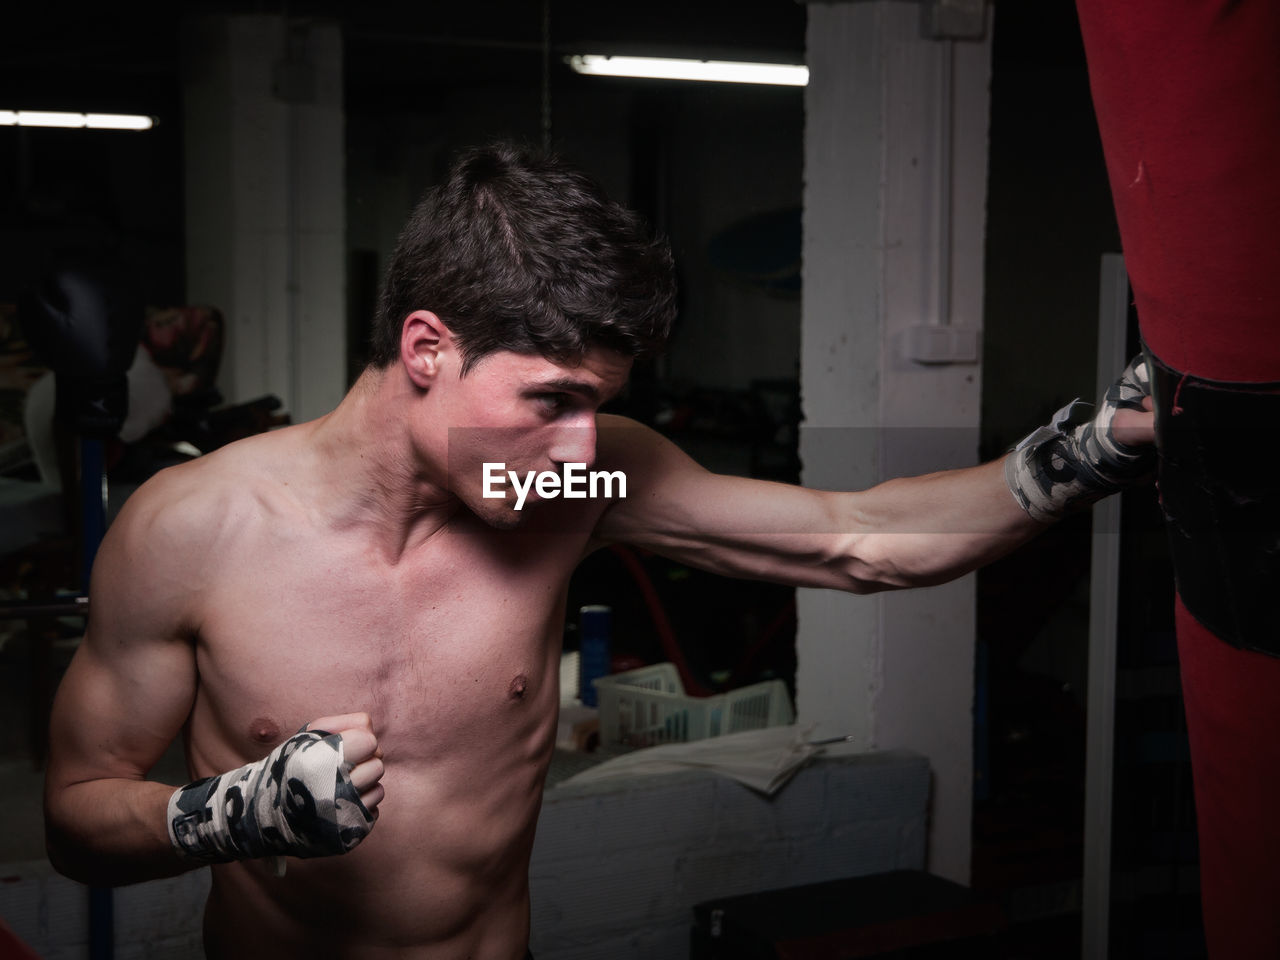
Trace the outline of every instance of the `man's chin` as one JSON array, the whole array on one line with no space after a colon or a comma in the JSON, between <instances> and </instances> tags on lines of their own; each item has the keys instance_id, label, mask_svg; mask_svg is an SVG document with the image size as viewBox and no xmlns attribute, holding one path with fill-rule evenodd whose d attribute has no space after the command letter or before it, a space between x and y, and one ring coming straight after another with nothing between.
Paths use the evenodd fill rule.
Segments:
<instances>
[{"instance_id":1,"label":"man's chin","mask_svg":"<svg viewBox=\"0 0 1280 960\"><path fill-rule=\"evenodd\" d=\"M503 501L496 504L492 501L487 501L482 509L472 511L480 520L492 528L500 530L515 530L524 525L527 519L527 511L529 504L525 503L525 510L516 511L513 502Z\"/></svg>"}]
</instances>

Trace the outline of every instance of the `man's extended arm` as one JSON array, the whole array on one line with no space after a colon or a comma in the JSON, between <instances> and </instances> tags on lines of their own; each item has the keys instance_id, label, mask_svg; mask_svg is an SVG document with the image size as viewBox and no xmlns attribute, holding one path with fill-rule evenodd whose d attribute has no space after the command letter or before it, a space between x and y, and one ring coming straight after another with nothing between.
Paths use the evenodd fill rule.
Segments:
<instances>
[{"instance_id":1,"label":"man's extended arm","mask_svg":"<svg viewBox=\"0 0 1280 960\"><path fill-rule=\"evenodd\" d=\"M1151 413L1139 390L1117 409L1102 408L1097 422L1065 432L1043 431L1034 446L982 466L889 480L865 491L840 493L713 474L699 467L673 444L651 430L613 418L601 418L600 465L627 473L628 497L609 506L596 531L599 540L632 544L726 575L865 593L945 582L995 560L1040 532L1054 515L1108 493L1133 480L1150 466L1123 464L1117 470L1129 476L1096 476L1093 469L1060 471L1062 456L1090 459L1102 429L1109 444L1118 436L1126 446L1149 447L1152 435ZM1015 496L1009 483L1027 486ZM1080 483L1100 485L1082 492Z\"/></svg>"},{"instance_id":2,"label":"man's extended arm","mask_svg":"<svg viewBox=\"0 0 1280 960\"><path fill-rule=\"evenodd\" d=\"M714 474L704 470L666 439L644 427L611 424L601 430L601 447L617 441L618 451L606 461L610 469L622 469L628 477L628 497L612 505L595 531L599 540L631 544L724 575L864 593L943 582L1003 555L1045 528L1020 508L1005 484L1002 463L892 480L862 492L819 491L790 485Z\"/></svg>"}]
</instances>

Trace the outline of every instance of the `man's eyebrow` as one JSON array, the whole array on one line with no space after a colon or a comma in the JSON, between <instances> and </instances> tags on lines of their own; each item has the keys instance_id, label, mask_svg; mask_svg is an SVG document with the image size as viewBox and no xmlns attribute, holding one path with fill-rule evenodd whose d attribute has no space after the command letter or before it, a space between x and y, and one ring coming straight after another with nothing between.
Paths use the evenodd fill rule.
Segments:
<instances>
[{"instance_id":1,"label":"man's eyebrow","mask_svg":"<svg viewBox=\"0 0 1280 960\"><path fill-rule=\"evenodd\" d=\"M576 393L584 396L593 401L598 401L602 398L600 392L594 384L565 377L537 381L526 386L526 392L531 393L554 391L562 391Z\"/></svg>"}]
</instances>

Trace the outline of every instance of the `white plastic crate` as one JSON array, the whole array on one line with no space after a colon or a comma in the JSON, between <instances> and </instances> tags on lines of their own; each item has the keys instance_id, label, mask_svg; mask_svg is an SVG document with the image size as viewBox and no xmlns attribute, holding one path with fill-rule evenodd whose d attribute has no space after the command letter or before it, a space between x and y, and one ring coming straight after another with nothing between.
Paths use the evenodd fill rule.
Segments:
<instances>
[{"instance_id":1,"label":"white plastic crate","mask_svg":"<svg viewBox=\"0 0 1280 960\"><path fill-rule=\"evenodd\" d=\"M722 694L699 698L686 694L674 664L666 662L622 673L596 678L601 744L623 744L637 747L691 741L742 731L789 724L795 719L784 681L773 680L755 684Z\"/></svg>"}]
</instances>

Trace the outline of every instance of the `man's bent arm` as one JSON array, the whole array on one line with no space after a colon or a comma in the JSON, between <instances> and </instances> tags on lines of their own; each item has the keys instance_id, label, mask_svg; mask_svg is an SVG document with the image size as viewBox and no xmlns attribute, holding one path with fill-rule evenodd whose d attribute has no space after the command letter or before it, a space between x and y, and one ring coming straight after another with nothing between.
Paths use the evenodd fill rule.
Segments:
<instances>
[{"instance_id":1,"label":"man's bent arm","mask_svg":"<svg viewBox=\"0 0 1280 960\"><path fill-rule=\"evenodd\" d=\"M200 549L189 537L189 522L180 520L171 478L153 480L132 497L106 536L95 562L88 629L55 697L50 729L50 752L45 791L46 838L50 860L59 871L82 882L115 885L178 874L198 865L182 860L171 847L165 809L174 788L144 778L180 730L191 708L197 686L192 624L186 621L194 582L183 559Z\"/></svg>"}]
</instances>

